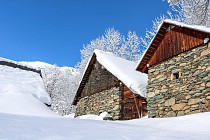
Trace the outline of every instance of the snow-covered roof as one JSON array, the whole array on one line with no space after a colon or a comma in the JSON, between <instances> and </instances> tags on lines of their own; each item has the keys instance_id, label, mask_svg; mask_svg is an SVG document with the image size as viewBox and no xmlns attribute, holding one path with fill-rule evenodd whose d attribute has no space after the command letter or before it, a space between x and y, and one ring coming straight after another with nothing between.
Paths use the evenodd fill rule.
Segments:
<instances>
[{"instance_id":1,"label":"snow-covered roof","mask_svg":"<svg viewBox=\"0 0 210 140\"><path fill-rule=\"evenodd\" d=\"M191 25L176 21L169 19L165 19L161 25L160 24L158 31L163 23L167 23L175 25L181 27L183 27L195 30L203 32L210 33L210 28L205 26L197 25Z\"/></svg>"},{"instance_id":2,"label":"snow-covered roof","mask_svg":"<svg viewBox=\"0 0 210 140\"><path fill-rule=\"evenodd\" d=\"M174 25L180 27L186 28L198 31L210 34L210 28L205 26L197 25L192 25L186 24L182 22L180 22L170 19L165 19L159 26L157 30L157 33L159 32L165 23L166 23L170 25ZM150 48L150 47L154 41L157 35L157 34L153 37L153 38L149 44L147 48L144 52L142 56L139 60L135 68L136 69L138 69L139 66L142 61L142 59L143 59Z\"/></svg>"},{"instance_id":3,"label":"snow-covered roof","mask_svg":"<svg viewBox=\"0 0 210 140\"><path fill-rule=\"evenodd\" d=\"M147 74L141 73L135 70L136 63L131 61L126 60L117 56L110 52L106 52L99 50L95 49L97 50L94 50L94 54L96 55L96 60L103 66L111 73L127 86L131 91L143 97L146 97L146 92L147 78ZM87 65L89 65L88 63Z\"/></svg>"},{"instance_id":4,"label":"snow-covered roof","mask_svg":"<svg viewBox=\"0 0 210 140\"><path fill-rule=\"evenodd\" d=\"M12 60L0 57L0 61L2 61L15 64L20 66L27 67L28 68L38 70L36 71L41 70L39 68L35 68L31 66L26 64L26 63L19 62Z\"/></svg>"},{"instance_id":5,"label":"snow-covered roof","mask_svg":"<svg viewBox=\"0 0 210 140\"><path fill-rule=\"evenodd\" d=\"M41 70L38 68L34 68L24 63L19 62L4 58L0 57L0 65L3 65L11 67L20 69L30 71L35 72L40 74L40 76L42 76L41 73Z\"/></svg>"},{"instance_id":6,"label":"snow-covered roof","mask_svg":"<svg viewBox=\"0 0 210 140\"><path fill-rule=\"evenodd\" d=\"M140 95L143 97L146 97L146 93L147 77L148 79L147 74L141 73L135 70L136 63L122 58L118 57L112 53L99 50L95 50L94 53L96 54L96 58L98 62L102 65L111 73L126 85L131 91Z\"/></svg>"}]
</instances>

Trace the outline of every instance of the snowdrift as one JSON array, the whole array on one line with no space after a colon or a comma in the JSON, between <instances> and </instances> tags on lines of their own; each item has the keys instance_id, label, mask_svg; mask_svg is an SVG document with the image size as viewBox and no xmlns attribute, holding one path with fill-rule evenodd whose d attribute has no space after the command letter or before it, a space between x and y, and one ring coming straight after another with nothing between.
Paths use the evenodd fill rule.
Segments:
<instances>
[{"instance_id":1,"label":"snowdrift","mask_svg":"<svg viewBox=\"0 0 210 140\"><path fill-rule=\"evenodd\" d=\"M45 105L43 104L47 104L49 105L51 104L51 100L48 94L46 93L44 85L42 79L38 73L33 72L29 71L21 70L17 68L13 68L6 66L0 65L0 112L8 113L13 114L27 115L38 116L57 116L57 114L52 111Z\"/></svg>"},{"instance_id":2,"label":"snowdrift","mask_svg":"<svg viewBox=\"0 0 210 140\"><path fill-rule=\"evenodd\" d=\"M133 121L98 121L94 120L74 119L62 117L58 117L58 118L23 116L0 113L0 139L23 140L21 139L46 140L140 140L180 140L210 140L210 112L207 113L203 113L173 118L162 118L156 119L150 118L131 120Z\"/></svg>"}]
</instances>

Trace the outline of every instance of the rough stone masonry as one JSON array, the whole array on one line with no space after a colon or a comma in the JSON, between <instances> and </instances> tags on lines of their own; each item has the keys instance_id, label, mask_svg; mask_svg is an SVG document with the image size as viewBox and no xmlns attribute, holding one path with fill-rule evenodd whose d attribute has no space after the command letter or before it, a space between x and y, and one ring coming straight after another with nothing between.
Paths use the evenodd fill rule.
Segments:
<instances>
[{"instance_id":1,"label":"rough stone masonry","mask_svg":"<svg viewBox=\"0 0 210 140\"><path fill-rule=\"evenodd\" d=\"M209 111L210 109L210 42L209 44L200 46L191 50L182 53L159 64L149 68L148 76L147 97L148 103L149 117L171 117L197 113Z\"/></svg>"},{"instance_id":2,"label":"rough stone masonry","mask_svg":"<svg viewBox=\"0 0 210 140\"><path fill-rule=\"evenodd\" d=\"M103 112L107 112L111 115L113 120L119 120L121 116L121 112L120 114L121 108L120 103L122 99L121 96L121 92L119 87L114 87L108 90L105 90L99 93L94 94L81 99L80 100L77 105L76 114L76 116L79 116L89 114L96 114L98 115Z\"/></svg>"}]
</instances>

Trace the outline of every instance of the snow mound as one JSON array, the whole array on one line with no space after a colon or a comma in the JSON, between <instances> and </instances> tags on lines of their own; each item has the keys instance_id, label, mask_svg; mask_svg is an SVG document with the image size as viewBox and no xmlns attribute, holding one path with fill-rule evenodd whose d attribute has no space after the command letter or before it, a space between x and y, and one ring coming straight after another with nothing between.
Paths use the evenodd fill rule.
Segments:
<instances>
[{"instance_id":1,"label":"snow mound","mask_svg":"<svg viewBox=\"0 0 210 140\"><path fill-rule=\"evenodd\" d=\"M110 114L106 112L103 112L99 115L90 114L79 116L76 118L83 119L96 120L102 120L106 117L111 117L111 115Z\"/></svg>"},{"instance_id":2,"label":"snow mound","mask_svg":"<svg viewBox=\"0 0 210 140\"><path fill-rule=\"evenodd\" d=\"M54 112L49 109L44 103L49 105L51 104L51 100L48 94L46 93L43 81L39 74L34 72L29 71L21 70L17 68L13 68L6 66L4 66L0 65L0 112L15 114L27 115L42 116L58 116Z\"/></svg>"},{"instance_id":3,"label":"snow mound","mask_svg":"<svg viewBox=\"0 0 210 140\"><path fill-rule=\"evenodd\" d=\"M98 116L99 115L89 114L87 115L83 115L76 117L79 119L83 119L96 120L96 119Z\"/></svg>"},{"instance_id":4,"label":"snow mound","mask_svg":"<svg viewBox=\"0 0 210 140\"><path fill-rule=\"evenodd\" d=\"M96 54L96 58L98 62L102 65L110 72L116 77L124 83L131 91L140 95L143 97L146 97L146 92L147 78L148 80L147 74L142 73L135 70L136 65L137 63L129 61L119 57L115 56L113 53L101 51L99 50L95 50L94 53Z\"/></svg>"}]
</instances>

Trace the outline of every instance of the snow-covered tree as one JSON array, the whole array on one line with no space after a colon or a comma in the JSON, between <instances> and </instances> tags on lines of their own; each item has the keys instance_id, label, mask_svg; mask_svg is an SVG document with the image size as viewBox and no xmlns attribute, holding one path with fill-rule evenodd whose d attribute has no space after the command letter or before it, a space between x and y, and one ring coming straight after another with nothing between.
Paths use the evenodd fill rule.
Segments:
<instances>
[{"instance_id":1,"label":"snow-covered tree","mask_svg":"<svg viewBox=\"0 0 210 140\"><path fill-rule=\"evenodd\" d=\"M168 2L170 5L171 9L179 18L179 20L188 24L202 25L206 26L210 26L210 11L209 0L168 0Z\"/></svg>"},{"instance_id":2,"label":"snow-covered tree","mask_svg":"<svg viewBox=\"0 0 210 140\"><path fill-rule=\"evenodd\" d=\"M46 89L52 100L51 109L61 115L66 115L74 112L75 107L71 105L74 98L78 83L74 83L78 81L79 80L75 80L77 73L76 71L72 71L70 68L60 67L53 65L54 66L45 67L41 69Z\"/></svg>"},{"instance_id":3,"label":"snow-covered tree","mask_svg":"<svg viewBox=\"0 0 210 140\"><path fill-rule=\"evenodd\" d=\"M131 61L138 61L138 58L139 60L141 54L140 49L140 40L136 33L134 32L129 31L126 39L125 40L125 36L121 35L119 31L118 31L113 28L109 28L111 29L106 30L104 34L104 35L93 40L88 44L83 46L83 48L81 51L81 62L78 64L78 68L82 71L83 71L88 61L92 55L94 50L97 49L99 49L105 51L111 52L117 55L118 56L122 57Z\"/></svg>"},{"instance_id":4,"label":"snow-covered tree","mask_svg":"<svg viewBox=\"0 0 210 140\"><path fill-rule=\"evenodd\" d=\"M137 33L129 31L127 35L127 38L122 37L122 42L121 46L118 51L118 54L119 56L128 60L134 61L138 61L138 60L140 56L141 53L142 55L142 50L140 48L140 38L135 34Z\"/></svg>"},{"instance_id":5,"label":"snow-covered tree","mask_svg":"<svg viewBox=\"0 0 210 140\"><path fill-rule=\"evenodd\" d=\"M140 44L144 49L148 47L151 41L157 32L159 25L164 21L162 20L168 19L172 19L173 17L169 11L167 15L163 15L159 17L158 17L153 21L153 25L150 29L146 29L146 31L145 35L140 37Z\"/></svg>"},{"instance_id":6,"label":"snow-covered tree","mask_svg":"<svg viewBox=\"0 0 210 140\"><path fill-rule=\"evenodd\" d=\"M199 25L210 26L210 11L209 0L167 0L167 1L169 4L170 8L167 12L166 14L156 18L153 22L153 26L149 29L146 30L146 34L144 36L140 37L140 44L145 48L147 48L152 39L155 35L157 31L159 26L165 18L166 19L171 19L189 24ZM162 0L164 1L166 0Z\"/></svg>"},{"instance_id":7,"label":"snow-covered tree","mask_svg":"<svg viewBox=\"0 0 210 140\"><path fill-rule=\"evenodd\" d=\"M93 40L88 44L83 46L83 48L81 51L81 61L76 67L78 70L80 74L76 79L78 80L77 84L81 80L84 70L87 64L95 49L111 52L118 56L126 59L132 61L137 62L139 59L142 53L141 49L140 48L140 39L135 32L128 31L127 38L118 31L113 28L110 28L105 31L104 35Z\"/></svg>"}]
</instances>

